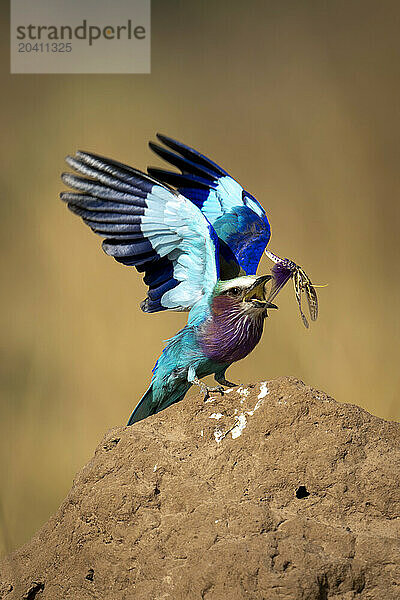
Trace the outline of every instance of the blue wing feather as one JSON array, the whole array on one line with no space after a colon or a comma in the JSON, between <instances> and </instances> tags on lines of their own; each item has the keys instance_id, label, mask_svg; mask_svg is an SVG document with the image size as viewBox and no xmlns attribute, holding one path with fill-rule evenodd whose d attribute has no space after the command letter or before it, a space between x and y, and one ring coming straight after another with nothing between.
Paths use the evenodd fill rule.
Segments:
<instances>
[{"instance_id":1,"label":"blue wing feather","mask_svg":"<svg viewBox=\"0 0 400 600\"><path fill-rule=\"evenodd\" d=\"M66 173L61 177L67 185L80 192L65 192L60 195L72 212L78 215L96 233L104 237L103 250L121 263L145 273L144 281L149 287L148 296L140 305L145 312L154 312L164 310L189 310L210 295L218 278L218 236L206 218L192 202L148 175L117 162L90 153L78 152L75 157L67 157L67 163L81 175Z\"/></svg>"},{"instance_id":2,"label":"blue wing feather","mask_svg":"<svg viewBox=\"0 0 400 600\"><path fill-rule=\"evenodd\" d=\"M270 239L270 225L265 211L256 199L242 188L227 172L205 156L185 145L164 135L157 134L158 138L168 149L150 141L150 148L162 158L179 169L182 173L172 172L156 168L149 168L148 172L159 180L174 186L200 209L212 225L220 241L221 278L227 279L242 270L247 274L255 274L263 252Z\"/></svg>"}]
</instances>

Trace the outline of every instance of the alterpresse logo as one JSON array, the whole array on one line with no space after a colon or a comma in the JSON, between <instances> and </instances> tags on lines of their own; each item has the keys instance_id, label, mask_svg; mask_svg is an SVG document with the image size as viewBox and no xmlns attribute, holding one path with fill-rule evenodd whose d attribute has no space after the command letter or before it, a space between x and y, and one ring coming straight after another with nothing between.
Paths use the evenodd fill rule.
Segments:
<instances>
[{"instance_id":1,"label":"alterpresse logo","mask_svg":"<svg viewBox=\"0 0 400 600\"><path fill-rule=\"evenodd\" d=\"M127 20L125 25L110 25L102 26L89 24L85 18L79 26L61 25L20 25L16 27L16 39L31 42L70 42L74 40L86 40L91 47L96 40L142 40L146 39L147 31L145 26L132 23L131 19Z\"/></svg>"}]
</instances>

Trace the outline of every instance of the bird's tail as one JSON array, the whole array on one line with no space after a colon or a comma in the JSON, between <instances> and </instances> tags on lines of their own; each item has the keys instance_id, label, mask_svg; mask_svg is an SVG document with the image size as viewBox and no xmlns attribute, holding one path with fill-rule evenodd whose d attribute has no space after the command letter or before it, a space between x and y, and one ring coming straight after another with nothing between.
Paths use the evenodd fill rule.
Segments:
<instances>
[{"instance_id":1,"label":"bird's tail","mask_svg":"<svg viewBox=\"0 0 400 600\"><path fill-rule=\"evenodd\" d=\"M167 408L173 404L183 399L191 384L185 381L177 385L172 387L172 389L165 390L161 393L156 394L153 387L154 383L151 383L149 387L133 411L127 424L129 426L149 416L157 413Z\"/></svg>"},{"instance_id":2,"label":"bird's tail","mask_svg":"<svg viewBox=\"0 0 400 600\"><path fill-rule=\"evenodd\" d=\"M157 407L153 400L153 385L151 384L135 408L132 413L127 424L129 426L157 412Z\"/></svg>"}]
</instances>

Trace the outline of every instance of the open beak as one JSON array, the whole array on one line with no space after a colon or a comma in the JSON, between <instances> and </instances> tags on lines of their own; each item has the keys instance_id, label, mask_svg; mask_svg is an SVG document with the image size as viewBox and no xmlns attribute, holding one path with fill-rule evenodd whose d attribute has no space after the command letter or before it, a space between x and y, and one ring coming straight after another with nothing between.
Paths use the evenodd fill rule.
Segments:
<instances>
[{"instance_id":1,"label":"open beak","mask_svg":"<svg viewBox=\"0 0 400 600\"><path fill-rule=\"evenodd\" d=\"M271 275L266 275L258 278L244 296L243 300L247 302L252 302L261 308L272 308L277 309L278 307L274 304L268 301L265 296L265 283L271 279Z\"/></svg>"}]
</instances>

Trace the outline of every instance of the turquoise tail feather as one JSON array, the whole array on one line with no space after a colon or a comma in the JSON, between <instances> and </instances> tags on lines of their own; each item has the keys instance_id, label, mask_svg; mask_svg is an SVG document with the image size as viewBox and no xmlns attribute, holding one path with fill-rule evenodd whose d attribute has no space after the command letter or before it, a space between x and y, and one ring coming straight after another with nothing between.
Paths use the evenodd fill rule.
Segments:
<instances>
[{"instance_id":1,"label":"turquoise tail feather","mask_svg":"<svg viewBox=\"0 0 400 600\"><path fill-rule=\"evenodd\" d=\"M151 384L133 411L131 415L127 424L129 426L157 412L156 406L153 400L153 385Z\"/></svg>"},{"instance_id":2,"label":"turquoise tail feather","mask_svg":"<svg viewBox=\"0 0 400 600\"><path fill-rule=\"evenodd\" d=\"M150 386L137 405L131 415L127 424L129 426L152 415L157 413L173 404L182 400L188 390L192 385L186 381L185 381L169 389L158 390L158 394L154 387L154 381Z\"/></svg>"}]
</instances>

